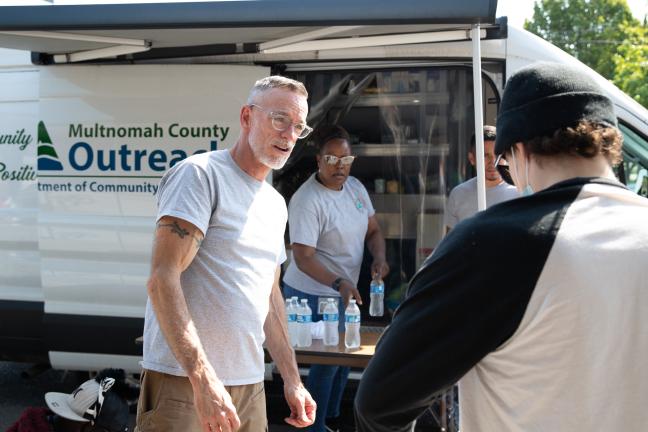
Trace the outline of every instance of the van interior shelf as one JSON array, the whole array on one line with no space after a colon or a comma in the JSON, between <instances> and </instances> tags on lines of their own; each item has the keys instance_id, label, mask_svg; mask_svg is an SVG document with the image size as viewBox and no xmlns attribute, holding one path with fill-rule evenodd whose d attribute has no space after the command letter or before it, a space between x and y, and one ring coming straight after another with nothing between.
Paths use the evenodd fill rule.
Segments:
<instances>
[{"instance_id":1,"label":"van interior shelf","mask_svg":"<svg viewBox=\"0 0 648 432\"><path fill-rule=\"evenodd\" d=\"M426 212L443 212L446 196L445 195L435 194L369 194L375 209L379 213L396 213L404 210L416 214L422 210Z\"/></svg>"},{"instance_id":2,"label":"van interior shelf","mask_svg":"<svg viewBox=\"0 0 648 432\"><path fill-rule=\"evenodd\" d=\"M446 92L418 92L416 93L383 93L376 95L364 95L354 102L354 107L379 107L402 106L406 105L423 106L427 104L449 104L450 94Z\"/></svg>"},{"instance_id":3,"label":"van interior shelf","mask_svg":"<svg viewBox=\"0 0 648 432\"><path fill-rule=\"evenodd\" d=\"M436 144L405 143L401 144L356 144L352 146L353 153L359 156L378 157L407 156L425 157L426 156L443 156L448 154L450 148L449 144Z\"/></svg>"}]
</instances>

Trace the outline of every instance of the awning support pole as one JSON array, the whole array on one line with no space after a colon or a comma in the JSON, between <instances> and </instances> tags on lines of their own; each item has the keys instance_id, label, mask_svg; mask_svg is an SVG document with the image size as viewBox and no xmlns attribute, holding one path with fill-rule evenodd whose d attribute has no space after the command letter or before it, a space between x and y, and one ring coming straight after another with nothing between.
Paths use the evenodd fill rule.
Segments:
<instances>
[{"instance_id":1,"label":"awning support pole","mask_svg":"<svg viewBox=\"0 0 648 432\"><path fill-rule=\"evenodd\" d=\"M481 67L480 24L474 24L471 31L473 62L473 78L474 100L475 133L476 143L475 155L477 171L477 187L478 209L480 211L486 208L485 168L483 132L483 113Z\"/></svg>"}]
</instances>

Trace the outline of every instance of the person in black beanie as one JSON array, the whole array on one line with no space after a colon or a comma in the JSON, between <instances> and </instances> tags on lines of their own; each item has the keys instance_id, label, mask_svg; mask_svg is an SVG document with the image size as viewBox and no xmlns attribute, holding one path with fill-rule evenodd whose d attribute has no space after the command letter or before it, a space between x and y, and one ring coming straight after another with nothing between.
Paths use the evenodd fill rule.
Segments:
<instances>
[{"instance_id":1,"label":"person in black beanie","mask_svg":"<svg viewBox=\"0 0 648 432\"><path fill-rule=\"evenodd\" d=\"M405 431L441 391L459 380L461 431L466 432L483 431L539 431L644 430L648 422L648 370L644 366L648 358L648 293L646 289L648 253L648 200L635 194L616 180L612 166L621 160L622 135L617 127L613 103L584 70L552 63L537 63L513 74L506 85L497 122L496 153L507 159L515 186L525 196L496 205L457 225L424 263L410 283L408 293L378 345L374 357L364 373L355 400L358 431Z\"/></svg>"}]
</instances>

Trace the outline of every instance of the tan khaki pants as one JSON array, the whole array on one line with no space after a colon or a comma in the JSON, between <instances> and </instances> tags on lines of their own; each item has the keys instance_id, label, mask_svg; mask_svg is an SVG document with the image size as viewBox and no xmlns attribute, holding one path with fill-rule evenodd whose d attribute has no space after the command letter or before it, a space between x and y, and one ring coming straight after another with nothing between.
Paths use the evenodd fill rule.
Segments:
<instances>
[{"instance_id":1,"label":"tan khaki pants","mask_svg":"<svg viewBox=\"0 0 648 432\"><path fill-rule=\"evenodd\" d=\"M142 374L140 394L138 402L136 432L147 432L152 431L161 432L172 431L185 432L202 432L193 403L193 390L187 377L180 377L149 370L144 370ZM266 404L263 382L254 384L224 387L229 393L236 408L241 424L240 432L260 432L267 431Z\"/></svg>"}]
</instances>

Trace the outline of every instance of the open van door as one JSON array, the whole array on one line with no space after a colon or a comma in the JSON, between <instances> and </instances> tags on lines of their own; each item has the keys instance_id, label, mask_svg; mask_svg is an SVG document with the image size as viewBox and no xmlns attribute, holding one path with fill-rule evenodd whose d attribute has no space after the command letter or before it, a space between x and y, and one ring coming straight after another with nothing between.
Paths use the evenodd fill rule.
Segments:
<instances>
[{"instance_id":1,"label":"open van door","mask_svg":"<svg viewBox=\"0 0 648 432\"><path fill-rule=\"evenodd\" d=\"M42 336L43 348L54 367L74 369L114 366L136 371L140 352L133 341L141 332L155 210L153 194L162 172L187 154L232 145L238 133L237 111L254 79L293 64L317 63L320 67L335 69L334 59L352 58L354 50L377 53L374 60L389 61L389 49L405 51L419 46L445 42L469 43L472 74L458 74L475 89L471 116L478 141L477 152L482 152L482 74L480 49L484 40L501 39L506 27L495 21L496 0L439 1L415 0L335 0L302 2L297 0L256 0L244 2L214 1L187 3L164 2L135 4L0 6L0 47L32 51L32 63L38 66L37 115L29 132L34 138L32 164L38 176L27 185L37 207L37 226L28 216L14 218L14 225L37 233L31 244L40 253L39 278L43 298L15 296L10 303L0 298L0 309L15 311L21 305L43 305L43 315L36 313L25 326L33 331L20 334L21 329L0 332L0 338L14 338L26 345ZM479 205L484 208L484 160L478 157ZM10 256L13 243L4 241L3 254ZM0 288L0 297L10 288L10 282ZM411 146L416 155L425 145Z\"/></svg>"}]
</instances>

